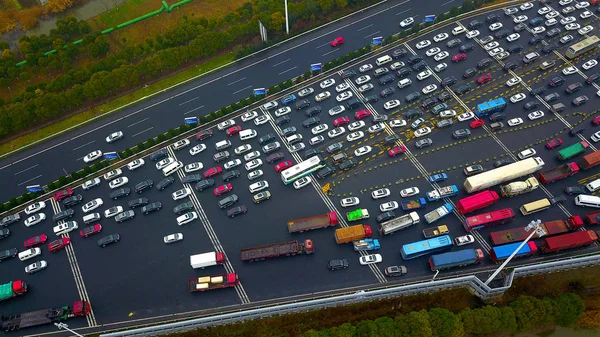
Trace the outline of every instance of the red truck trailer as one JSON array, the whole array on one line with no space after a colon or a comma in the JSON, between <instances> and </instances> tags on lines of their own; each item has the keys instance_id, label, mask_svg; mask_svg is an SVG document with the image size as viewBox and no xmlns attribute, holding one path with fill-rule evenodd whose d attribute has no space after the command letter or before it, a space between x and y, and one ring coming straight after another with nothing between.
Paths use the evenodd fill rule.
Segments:
<instances>
[{"instance_id":1,"label":"red truck trailer","mask_svg":"<svg viewBox=\"0 0 600 337\"><path fill-rule=\"evenodd\" d=\"M3 331L12 331L24 328L37 326L59 322L70 318L88 315L91 309L89 302L83 301L76 301L71 308L67 305L58 307L45 309L29 312L10 315L1 315L0 318Z\"/></svg>"},{"instance_id":2,"label":"red truck trailer","mask_svg":"<svg viewBox=\"0 0 600 337\"><path fill-rule=\"evenodd\" d=\"M495 191L491 190L486 190L459 200L456 204L456 208L460 214L465 214L489 206L495 203L499 199L499 195Z\"/></svg>"},{"instance_id":3,"label":"red truck trailer","mask_svg":"<svg viewBox=\"0 0 600 337\"><path fill-rule=\"evenodd\" d=\"M586 170L588 169L596 166L600 164L600 150L599 150L586 155L582 157L580 161L579 160L578 165L582 170Z\"/></svg>"},{"instance_id":4,"label":"red truck trailer","mask_svg":"<svg viewBox=\"0 0 600 337\"><path fill-rule=\"evenodd\" d=\"M188 287L190 292L194 292L211 290L216 289L233 287L239 284L239 279L237 273L229 273L227 274L223 274L211 276L200 277L190 278L188 281Z\"/></svg>"},{"instance_id":5,"label":"red truck trailer","mask_svg":"<svg viewBox=\"0 0 600 337\"><path fill-rule=\"evenodd\" d=\"M600 215L600 211L595 211L593 212L587 213L585 217L586 222L591 225L596 225L600 224L600 219L598 218Z\"/></svg>"},{"instance_id":6,"label":"red truck trailer","mask_svg":"<svg viewBox=\"0 0 600 337\"><path fill-rule=\"evenodd\" d=\"M288 221L288 229L289 233L300 233L309 230L317 229L321 228L332 227L338 225L338 218L336 212L330 212L325 214L321 215Z\"/></svg>"},{"instance_id":7,"label":"red truck trailer","mask_svg":"<svg viewBox=\"0 0 600 337\"><path fill-rule=\"evenodd\" d=\"M301 254L311 254L315 252L313 241L308 238L301 243L297 240L293 241L283 242L241 249L241 261L255 261L282 256L296 255Z\"/></svg>"},{"instance_id":8,"label":"red truck trailer","mask_svg":"<svg viewBox=\"0 0 600 337\"><path fill-rule=\"evenodd\" d=\"M22 295L26 293L28 289L27 287L27 283L21 280L16 280L0 285L0 301L1 301L17 296Z\"/></svg>"},{"instance_id":9,"label":"red truck trailer","mask_svg":"<svg viewBox=\"0 0 600 337\"><path fill-rule=\"evenodd\" d=\"M541 182L545 184L557 181L568 177L578 173L579 171L579 166L573 162L569 162L571 163L564 164L549 170L541 171L538 176Z\"/></svg>"},{"instance_id":10,"label":"red truck trailer","mask_svg":"<svg viewBox=\"0 0 600 337\"><path fill-rule=\"evenodd\" d=\"M580 216L571 216L566 220L555 220L542 223L540 226L546 233L543 237L566 233L577 229L583 226L583 221ZM501 245L525 240L531 233L525 230L523 226L517 228L494 232L490 233L490 238L493 245ZM537 232L532 238L533 239L538 238Z\"/></svg>"},{"instance_id":11,"label":"red truck trailer","mask_svg":"<svg viewBox=\"0 0 600 337\"><path fill-rule=\"evenodd\" d=\"M585 246L590 245L598 240L598 236L597 233L591 230L587 230L585 231L581 231L565 234L544 239L540 247L543 253L548 253L557 252L563 250L576 248Z\"/></svg>"}]
</instances>

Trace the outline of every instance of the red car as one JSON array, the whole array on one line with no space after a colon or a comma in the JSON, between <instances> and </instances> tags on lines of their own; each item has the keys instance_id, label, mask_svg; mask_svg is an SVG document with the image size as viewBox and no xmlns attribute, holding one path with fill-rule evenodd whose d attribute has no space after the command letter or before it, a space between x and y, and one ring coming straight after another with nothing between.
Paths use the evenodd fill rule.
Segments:
<instances>
[{"instance_id":1,"label":"red car","mask_svg":"<svg viewBox=\"0 0 600 337\"><path fill-rule=\"evenodd\" d=\"M466 59L467 58L467 54L465 53L459 53L452 57L452 61L455 62L459 62Z\"/></svg>"},{"instance_id":2,"label":"red car","mask_svg":"<svg viewBox=\"0 0 600 337\"><path fill-rule=\"evenodd\" d=\"M54 198L55 201L60 201L72 195L73 193L72 189L68 188L70 189L63 190L56 193L53 198Z\"/></svg>"},{"instance_id":3,"label":"red car","mask_svg":"<svg viewBox=\"0 0 600 337\"><path fill-rule=\"evenodd\" d=\"M232 184L228 183L217 187L213 190L216 197L226 193L231 191L232 189Z\"/></svg>"},{"instance_id":4,"label":"red car","mask_svg":"<svg viewBox=\"0 0 600 337\"><path fill-rule=\"evenodd\" d=\"M350 121L349 117L345 116L337 118L333 121L333 125L337 127L344 125L349 123Z\"/></svg>"},{"instance_id":5,"label":"red car","mask_svg":"<svg viewBox=\"0 0 600 337\"><path fill-rule=\"evenodd\" d=\"M86 227L81 230L80 231L80 236L85 237L98 233L102 230L102 226L99 224L94 224L94 225Z\"/></svg>"},{"instance_id":6,"label":"red car","mask_svg":"<svg viewBox=\"0 0 600 337\"><path fill-rule=\"evenodd\" d=\"M51 252L55 252L60 250L70 244L70 239L68 238L60 238L49 243L48 246L48 250Z\"/></svg>"},{"instance_id":7,"label":"red car","mask_svg":"<svg viewBox=\"0 0 600 337\"><path fill-rule=\"evenodd\" d=\"M338 37L333 40L332 39L331 43L330 43L332 47L335 47L343 44L344 42L344 38L342 37Z\"/></svg>"},{"instance_id":8,"label":"red car","mask_svg":"<svg viewBox=\"0 0 600 337\"><path fill-rule=\"evenodd\" d=\"M205 178L209 178L217 175L221 173L222 172L222 168L219 166L215 166L217 167L212 167L204 172L204 176Z\"/></svg>"},{"instance_id":9,"label":"red car","mask_svg":"<svg viewBox=\"0 0 600 337\"><path fill-rule=\"evenodd\" d=\"M401 154L405 152L406 151L406 147L404 146L398 146L394 147L388 151L388 155L391 157L393 157L399 154Z\"/></svg>"},{"instance_id":10,"label":"red car","mask_svg":"<svg viewBox=\"0 0 600 337\"><path fill-rule=\"evenodd\" d=\"M549 149L552 149L557 147L563 144L563 140L560 138L556 138L547 142L545 146Z\"/></svg>"},{"instance_id":11,"label":"red car","mask_svg":"<svg viewBox=\"0 0 600 337\"><path fill-rule=\"evenodd\" d=\"M600 116L597 116L593 118L592 123L592 124L596 125L600 125Z\"/></svg>"},{"instance_id":12,"label":"red car","mask_svg":"<svg viewBox=\"0 0 600 337\"><path fill-rule=\"evenodd\" d=\"M35 247L36 246L44 243L47 241L47 237L45 234L41 234L34 237L30 238L25 241L24 242L24 247L27 248Z\"/></svg>"},{"instance_id":13,"label":"red car","mask_svg":"<svg viewBox=\"0 0 600 337\"><path fill-rule=\"evenodd\" d=\"M213 131L209 129L205 130L203 130L196 134L195 136L196 140L201 141L211 137L212 135L213 137Z\"/></svg>"},{"instance_id":14,"label":"red car","mask_svg":"<svg viewBox=\"0 0 600 337\"><path fill-rule=\"evenodd\" d=\"M366 118L371 115L371 112L368 110L360 110L355 113L355 118L360 120Z\"/></svg>"},{"instance_id":15,"label":"red car","mask_svg":"<svg viewBox=\"0 0 600 337\"><path fill-rule=\"evenodd\" d=\"M276 165L275 164L275 168L276 172L280 172L294 165L292 163L290 160L286 160L281 162Z\"/></svg>"},{"instance_id":16,"label":"red car","mask_svg":"<svg viewBox=\"0 0 600 337\"><path fill-rule=\"evenodd\" d=\"M238 134L242 129L242 127L238 125L231 127L225 131L228 136L232 136Z\"/></svg>"},{"instance_id":17,"label":"red car","mask_svg":"<svg viewBox=\"0 0 600 337\"><path fill-rule=\"evenodd\" d=\"M482 119L478 120L474 120L469 123L469 125L471 129L475 129L480 127L484 125L485 124L484 120L480 120Z\"/></svg>"},{"instance_id":18,"label":"red car","mask_svg":"<svg viewBox=\"0 0 600 337\"><path fill-rule=\"evenodd\" d=\"M492 80L492 76L491 73L489 73L484 75L483 75L478 78L477 78L476 82L479 84L483 84L488 82Z\"/></svg>"}]
</instances>

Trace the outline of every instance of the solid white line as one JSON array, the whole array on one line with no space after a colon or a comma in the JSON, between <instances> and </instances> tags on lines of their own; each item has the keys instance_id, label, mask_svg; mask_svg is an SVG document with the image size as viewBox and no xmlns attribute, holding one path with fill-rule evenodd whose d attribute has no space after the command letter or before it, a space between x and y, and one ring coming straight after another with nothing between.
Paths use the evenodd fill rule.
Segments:
<instances>
[{"instance_id":1,"label":"solid white line","mask_svg":"<svg viewBox=\"0 0 600 337\"><path fill-rule=\"evenodd\" d=\"M279 75L281 75L292 70L296 69L298 67L296 66L295 66L291 68L279 73Z\"/></svg>"},{"instance_id":2,"label":"solid white line","mask_svg":"<svg viewBox=\"0 0 600 337\"><path fill-rule=\"evenodd\" d=\"M15 176L27 171L32 169L38 166L39 166L39 164L35 164L37 165L34 165L30 167L18 172L14 174Z\"/></svg>"},{"instance_id":3,"label":"solid white line","mask_svg":"<svg viewBox=\"0 0 600 337\"><path fill-rule=\"evenodd\" d=\"M205 106L203 105L200 106L184 113L184 115L186 115L192 112L202 108Z\"/></svg>"},{"instance_id":4,"label":"solid white line","mask_svg":"<svg viewBox=\"0 0 600 337\"><path fill-rule=\"evenodd\" d=\"M150 130L154 128L152 127L149 128L133 135L131 136L134 137Z\"/></svg>"},{"instance_id":5,"label":"solid white line","mask_svg":"<svg viewBox=\"0 0 600 337\"><path fill-rule=\"evenodd\" d=\"M408 9L407 9L398 13L396 13L396 15L400 15L407 12L411 10L411 8L410 8Z\"/></svg>"},{"instance_id":6,"label":"solid white line","mask_svg":"<svg viewBox=\"0 0 600 337\"><path fill-rule=\"evenodd\" d=\"M179 106L181 106L195 100L199 98L200 97L196 97L194 98L193 98L189 100L179 104Z\"/></svg>"},{"instance_id":7,"label":"solid white line","mask_svg":"<svg viewBox=\"0 0 600 337\"><path fill-rule=\"evenodd\" d=\"M324 54L322 54L322 56L326 56L327 55L335 52L339 50L340 49L334 49Z\"/></svg>"},{"instance_id":8,"label":"solid white line","mask_svg":"<svg viewBox=\"0 0 600 337\"><path fill-rule=\"evenodd\" d=\"M450 0L450 1L444 3L440 5L441 6L439 7L444 6L453 2L454 2L454 0Z\"/></svg>"},{"instance_id":9,"label":"solid white line","mask_svg":"<svg viewBox=\"0 0 600 337\"><path fill-rule=\"evenodd\" d=\"M89 142L73 149L72 151L76 151L77 150L93 143L95 143L95 140L93 140Z\"/></svg>"},{"instance_id":10,"label":"solid white line","mask_svg":"<svg viewBox=\"0 0 600 337\"><path fill-rule=\"evenodd\" d=\"M244 80L247 78L245 77L244 77L240 79L229 83L225 86L229 86Z\"/></svg>"},{"instance_id":11,"label":"solid white line","mask_svg":"<svg viewBox=\"0 0 600 337\"><path fill-rule=\"evenodd\" d=\"M359 32L373 26L373 24L371 24L369 25L364 27L357 30L357 32Z\"/></svg>"},{"instance_id":12,"label":"solid white line","mask_svg":"<svg viewBox=\"0 0 600 337\"><path fill-rule=\"evenodd\" d=\"M232 93L234 95L247 89L252 88L252 85L251 85L249 86L248 86Z\"/></svg>"},{"instance_id":13,"label":"solid white line","mask_svg":"<svg viewBox=\"0 0 600 337\"><path fill-rule=\"evenodd\" d=\"M35 177L25 181L18 184L17 186L20 186L25 184L31 181L39 178L43 176L41 175L39 175Z\"/></svg>"},{"instance_id":14,"label":"solid white line","mask_svg":"<svg viewBox=\"0 0 600 337\"><path fill-rule=\"evenodd\" d=\"M127 126L128 128L136 125L145 121L149 119L150 118L146 118L141 120L140 120L134 123Z\"/></svg>"},{"instance_id":15,"label":"solid white line","mask_svg":"<svg viewBox=\"0 0 600 337\"><path fill-rule=\"evenodd\" d=\"M365 39L380 33L380 31L376 31L378 32L375 32L364 37Z\"/></svg>"},{"instance_id":16,"label":"solid white line","mask_svg":"<svg viewBox=\"0 0 600 337\"><path fill-rule=\"evenodd\" d=\"M291 58L289 58L285 60L280 62L273 65L272 67L275 67L287 62L291 60Z\"/></svg>"}]
</instances>

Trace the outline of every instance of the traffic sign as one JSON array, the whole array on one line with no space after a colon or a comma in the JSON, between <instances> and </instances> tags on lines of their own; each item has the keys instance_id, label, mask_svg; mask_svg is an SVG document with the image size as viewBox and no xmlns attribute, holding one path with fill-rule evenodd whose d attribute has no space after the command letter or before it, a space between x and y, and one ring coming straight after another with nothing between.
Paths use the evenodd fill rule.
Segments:
<instances>
[{"instance_id":1,"label":"traffic sign","mask_svg":"<svg viewBox=\"0 0 600 337\"><path fill-rule=\"evenodd\" d=\"M317 71L321 71L322 67L322 64L320 63L314 63L316 64L311 64L311 71L313 72Z\"/></svg>"},{"instance_id":2,"label":"traffic sign","mask_svg":"<svg viewBox=\"0 0 600 337\"><path fill-rule=\"evenodd\" d=\"M196 117L186 117L185 120L185 124L197 124L198 122L198 118Z\"/></svg>"},{"instance_id":3,"label":"traffic sign","mask_svg":"<svg viewBox=\"0 0 600 337\"><path fill-rule=\"evenodd\" d=\"M425 23L430 22L434 22L436 17L435 15L426 15L424 21Z\"/></svg>"},{"instance_id":4,"label":"traffic sign","mask_svg":"<svg viewBox=\"0 0 600 337\"><path fill-rule=\"evenodd\" d=\"M119 157L117 153L115 152L106 152L108 153L104 153L104 155L105 159L109 160L114 159L118 159Z\"/></svg>"},{"instance_id":5,"label":"traffic sign","mask_svg":"<svg viewBox=\"0 0 600 337\"><path fill-rule=\"evenodd\" d=\"M379 45L382 43L383 39L383 37L379 36L381 37L376 37L372 38L372 43L370 44L374 45L372 46Z\"/></svg>"},{"instance_id":6,"label":"traffic sign","mask_svg":"<svg viewBox=\"0 0 600 337\"><path fill-rule=\"evenodd\" d=\"M253 92L255 96L266 95L266 89L264 88L255 88L257 89L253 89Z\"/></svg>"},{"instance_id":7,"label":"traffic sign","mask_svg":"<svg viewBox=\"0 0 600 337\"><path fill-rule=\"evenodd\" d=\"M26 188L28 192L33 193L42 192L43 190L40 185L30 185L26 187Z\"/></svg>"}]
</instances>

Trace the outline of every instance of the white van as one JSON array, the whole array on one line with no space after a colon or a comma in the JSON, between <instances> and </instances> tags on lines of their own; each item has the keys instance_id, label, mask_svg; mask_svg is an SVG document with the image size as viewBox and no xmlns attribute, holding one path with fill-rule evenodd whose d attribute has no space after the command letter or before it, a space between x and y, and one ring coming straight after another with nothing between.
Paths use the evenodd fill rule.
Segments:
<instances>
[{"instance_id":1,"label":"white van","mask_svg":"<svg viewBox=\"0 0 600 337\"><path fill-rule=\"evenodd\" d=\"M286 137L286 142L287 140L288 144L292 145L302 141L303 138L301 134L295 134L288 137Z\"/></svg>"},{"instance_id":2,"label":"white van","mask_svg":"<svg viewBox=\"0 0 600 337\"><path fill-rule=\"evenodd\" d=\"M589 192L594 192L600 188L600 179L597 179L585 185Z\"/></svg>"},{"instance_id":3,"label":"white van","mask_svg":"<svg viewBox=\"0 0 600 337\"><path fill-rule=\"evenodd\" d=\"M215 148L217 151L221 151L230 147L231 147L231 142L228 140L224 140L220 141L215 144Z\"/></svg>"},{"instance_id":4,"label":"white van","mask_svg":"<svg viewBox=\"0 0 600 337\"><path fill-rule=\"evenodd\" d=\"M177 161L175 162L170 164L162 170L163 174L165 177L170 175L176 172L182 168L183 167L183 163L181 161Z\"/></svg>"},{"instance_id":5,"label":"white van","mask_svg":"<svg viewBox=\"0 0 600 337\"><path fill-rule=\"evenodd\" d=\"M540 55L536 52L532 52L528 54L523 58L523 62L527 64L528 63L530 63L536 60Z\"/></svg>"},{"instance_id":6,"label":"white van","mask_svg":"<svg viewBox=\"0 0 600 337\"><path fill-rule=\"evenodd\" d=\"M41 249L38 247L33 247L35 248L31 248L19 253L18 256L18 257L21 261L25 261L32 258L37 256L41 254Z\"/></svg>"},{"instance_id":7,"label":"white van","mask_svg":"<svg viewBox=\"0 0 600 337\"><path fill-rule=\"evenodd\" d=\"M397 85L400 89L404 88L410 85L411 85L412 81L408 78L404 78L399 81Z\"/></svg>"},{"instance_id":8,"label":"white van","mask_svg":"<svg viewBox=\"0 0 600 337\"><path fill-rule=\"evenodd\" d=\"M83 219L84 224L88 224L92 222L99 221L101 220L100 214L98 213L92 213L84 216Z\"/></svg>"},{"instance_id":9,"label":"white van","mask_svg":"<svg viewBox=\"0 0 600 337\"><path fill-rule=\"evenodd\" d=\"M376 60L376 64L379 66L381 66L390 62L393 60L391 56L387 55L384 55Z\"/></svg>"},{"instance_id":10,"label":"white van","mask_svg":"<svg viewBox=\"0 0 600 337\"><path fill-rule=\"evenodd\" d=\"M600 208L600 197L593 196L589 195L579 194L575 199L575 203L577 206L588 207Z\"/></svg>"},{"instance_id":11,"label":"white van","mask_svg":"<svg viewBox=\"0 0 600 337\"><path fill-rule=\"evenodd\" d=\"M241 141L246 140L254 138L257 136L257 132L255 130L251 129L247 129L245 130L241 130L243 131L239 132L239 137Z\"/></svg>"}]
</instances>

